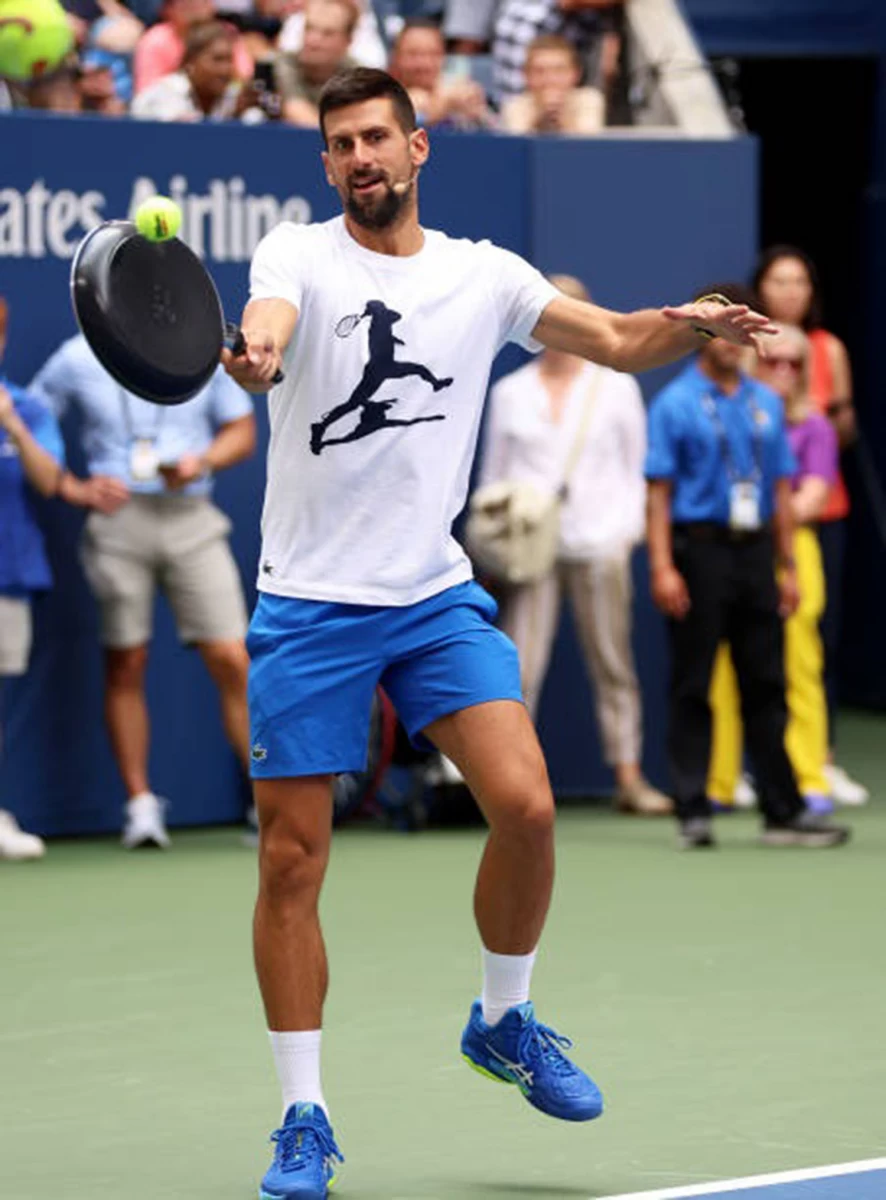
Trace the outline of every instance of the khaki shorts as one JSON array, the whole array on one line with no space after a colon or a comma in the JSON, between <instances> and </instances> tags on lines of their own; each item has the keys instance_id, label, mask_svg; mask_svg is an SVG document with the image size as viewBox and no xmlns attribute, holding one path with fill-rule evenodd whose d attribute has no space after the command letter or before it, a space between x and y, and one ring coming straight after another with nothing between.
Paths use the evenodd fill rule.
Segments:
<instances>
[{"instance_id":1,"label":"khaki shorts","mask_svg":"<svg viewBox=\"0 0 886 1200\"><path fill-rule=\"evenodd\" d=\"M25 674L29 659L32 636L31 609L29 600L17 597L0 596L0 676L12 676Z\"/></svg>"},{"instance_id":2,"label":"khaki shorts","mask_svg":"<svg viewBox=\"0 0 886 1200\"><path fill-rule=\"evenodd\" d=\"M92 512L86 524L81 551L84 571L100 606L101 640L105 646L122 649L146 644L151 638L155 591L159 586L173 610L179 637L185 643L243 639L248 623L240 576L227 540L231 527L228 518L205 497L160 496L133 496L122 509L110 516Z\"/></svg>"}]
</instances>

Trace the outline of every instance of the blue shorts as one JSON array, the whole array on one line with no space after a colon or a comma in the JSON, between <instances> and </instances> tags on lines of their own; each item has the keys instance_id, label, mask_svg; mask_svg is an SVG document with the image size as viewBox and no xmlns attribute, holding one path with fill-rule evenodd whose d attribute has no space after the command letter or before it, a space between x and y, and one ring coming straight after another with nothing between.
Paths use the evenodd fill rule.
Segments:
<instances>
[{"instance_id":1,"label":"blue shorts","mask_svg":"<svg viewBox=\"0 0 886 1200\"><path fill-rule=\"evenodd\" d=\"M365 770L371 708L376 685L383 686L415 745L430 748L420 732L438 719L462 709L492 700L522 700L518 657L513 643L492 624L498 610L494 601L477 583L470 581L448 589L424 601L405 607L379 607L304 600L261 593L246 638L250 656L249 691L253 778L275 778Z\"/></svg>"}]
</instances>

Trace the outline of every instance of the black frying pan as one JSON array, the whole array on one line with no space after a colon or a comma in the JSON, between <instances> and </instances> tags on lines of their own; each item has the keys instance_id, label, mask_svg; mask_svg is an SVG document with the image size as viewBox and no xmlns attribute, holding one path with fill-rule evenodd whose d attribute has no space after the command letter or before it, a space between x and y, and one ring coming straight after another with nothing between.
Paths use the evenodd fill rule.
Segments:
<instances>
[{"instance_id":1,"label":"black frying pan","mask_svg":"<svg viewBox=\"0 0 886 1200\"><path fill-rule=\"evenodd\" d=\"M128 390L157 404L174 405L190 399L206 385L219 364L222 346L227 343L236 355L243 352L244 342L238 326L225 322L220 300L212 279L198 257L178 238L154 244L140 235L130 221L108 221L91 230L77 248L71 269L71 295L77 321L90 347L107 371Z\"/></svg>"}]
</instances>

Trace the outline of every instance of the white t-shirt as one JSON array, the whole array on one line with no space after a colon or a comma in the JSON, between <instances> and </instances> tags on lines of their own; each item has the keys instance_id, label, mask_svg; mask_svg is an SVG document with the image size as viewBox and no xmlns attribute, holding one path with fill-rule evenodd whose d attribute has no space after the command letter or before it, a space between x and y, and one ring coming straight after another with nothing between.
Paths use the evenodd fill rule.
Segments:
<instances>
[{"instance_id":1,"label":"white t-shirt","mask_svg":"<svg viewBox=\"0 0 886 1200\"><path fill-rule=\"evenodd\" d=\"M471 577L470 563L450 529L464 505L490 370L495 355L508 340L536 350L531 333L545 308L559 293L541 274L516 255L488 243L452 239L440 232L426 230L423 250L410 257L396 257L368 251L353 240L341 216L327 223L303 226L282 222L263 239L254 255L251 272L251 299L286 299L300 311L296 329L283 358L284 381L269 393L271 434L258 587L283 596L366 605L399 606L416 603Z\"/></svg>"},{"instance_id":2,"label":"white t-shirt","mask_svg":"<svg viewBox=\"0 0 886 1200\"><path fill-rule=\"evenodd\" d=\"M568 561L585 561L600 557L625 555L643 537L646 486L643 473L646 448L646 417L640 387L632 376L590 363L584 365L566 395L561 418L556 424L551 419L550 400L537 363L533 362L500 380L492 390L480 477L480 486L504 480L529 483L552 496L561 488L569 459L579 434L588 396L592 395L590 416L580 454L569 480L567 496L561 511L559 557Z\"/></svg>"}]
</instances>

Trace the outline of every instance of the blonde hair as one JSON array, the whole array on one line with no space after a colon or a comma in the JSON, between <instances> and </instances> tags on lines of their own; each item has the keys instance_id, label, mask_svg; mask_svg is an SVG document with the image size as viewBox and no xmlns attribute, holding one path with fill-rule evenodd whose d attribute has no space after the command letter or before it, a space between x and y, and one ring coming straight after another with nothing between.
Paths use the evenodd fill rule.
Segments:
<instances>
[{"instance_id":1,"label":"blonde hair","mask_svg":"<svg viewBox=\"0 0 886 1200\"><path fill-rule=\"evenodd\" d=\"M809 391L810 381L810 345L808 337L802 328L794 325L777 324L778 333L765 341L763 355L758 357L754 374L759 377L761 368L765 371L766 363L766 352L774 350L780 342L791 344L801 353L803 365L797 379L797 386L790 398L785 403L786 411L790 409L796 412L810 405Z\"/></svg>"}]
</instances>

